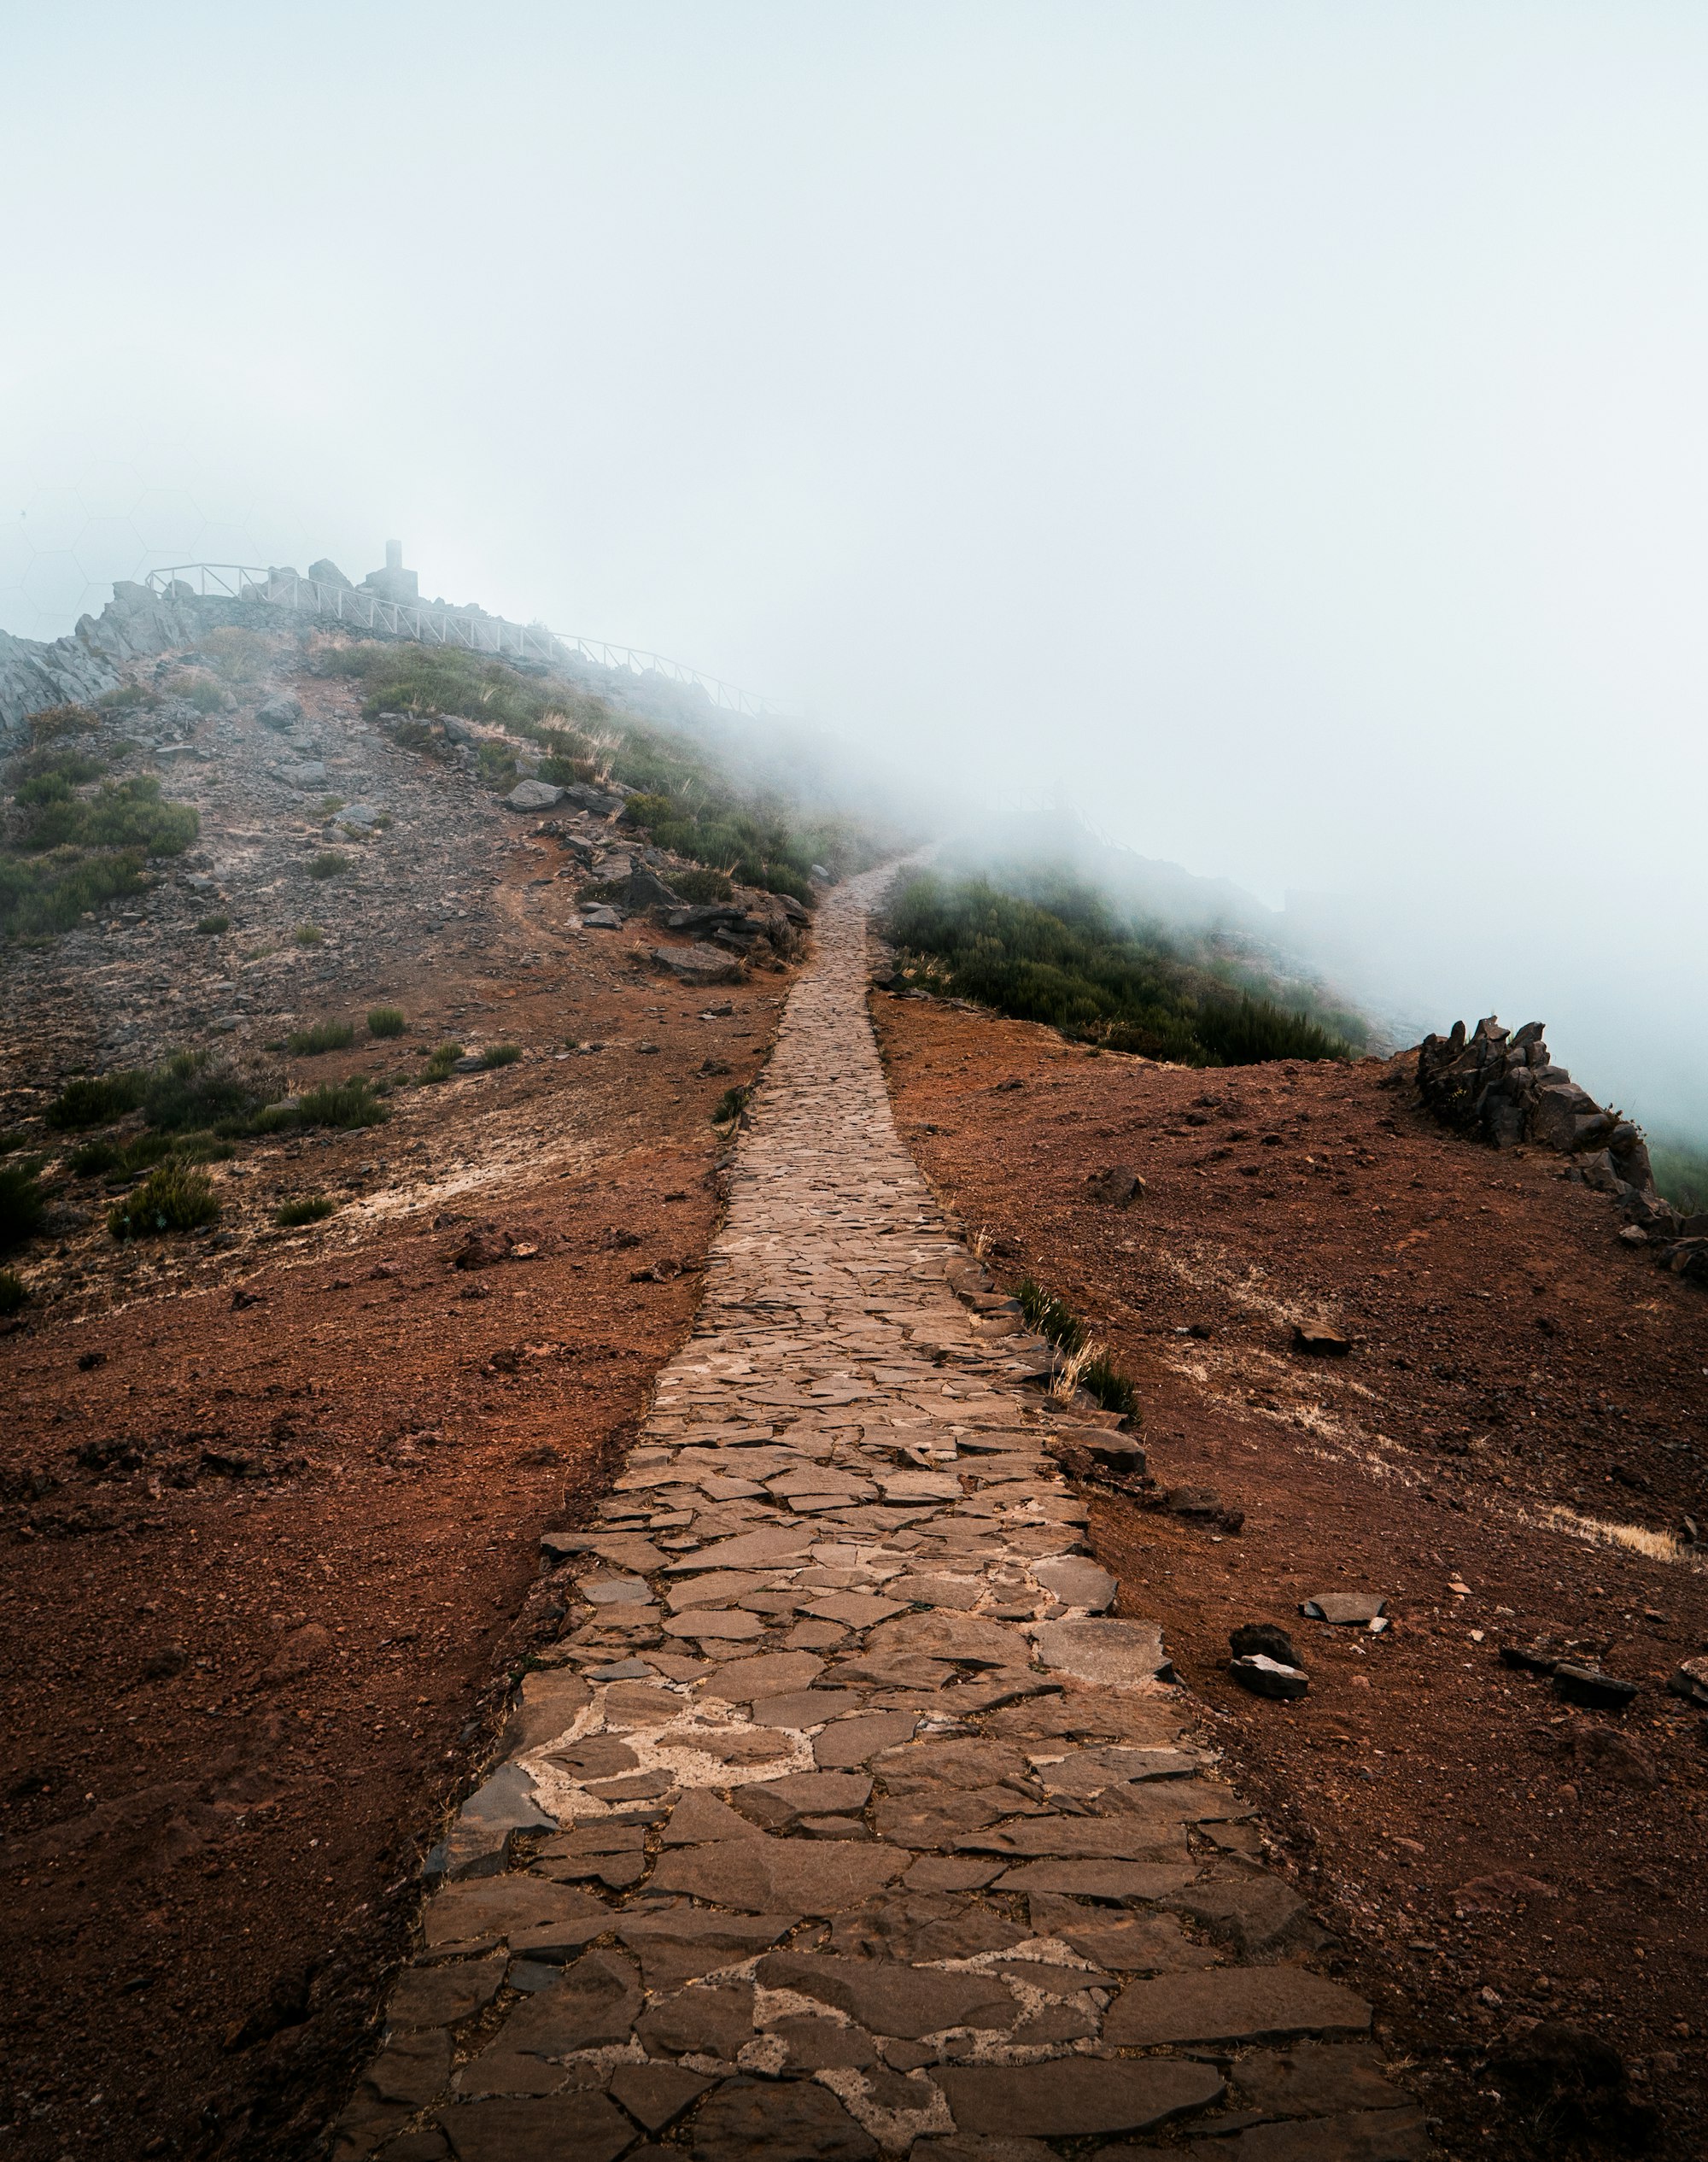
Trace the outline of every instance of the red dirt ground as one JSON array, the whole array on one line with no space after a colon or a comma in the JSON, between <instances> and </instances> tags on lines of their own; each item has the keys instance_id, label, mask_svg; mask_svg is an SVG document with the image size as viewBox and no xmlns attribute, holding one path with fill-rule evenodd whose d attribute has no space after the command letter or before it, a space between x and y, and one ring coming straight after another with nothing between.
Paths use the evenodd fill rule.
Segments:
<instances>
[{"instance_id":1,"label":"red dirt ground","mask_svg":"<svg viewBox=\"0 0 1708 2162\"><path fill-rule=\"evenodd\" d=\"M389 1125L325 1140L255 1145L215 1175L244 1241L143 1265L120 1257L98 1225L61 1248L65 1286L0 1342L8 1415L0 1459L0 1597L5 1614L3 1772L6 2142L22 2162L133 2162L140 2155L292 2158L308 2153L348 2076L413 1911L418 1861L482 1758L509 1675L552 1618L534 1594L539 1531L572 1515L643 1407L651 1378L687 1329L719 1202L714 1103L761 1066L787 985L781 975L695 994L631 964L658 934L640 923L557 948L570 966L514 967L520 948L556 938L528 881L540 858L523 849L505 874L499 933L463 964L407 966L359 950L327 1000L395 999L430 1042L481 1008L529 1054L521 1063L405 1093ZM342 1213L304 1233L262 1229L281 1190L343 1192ZM538 1253L461 1270L450 1259L477 1224L491 1222ZM376 1045L334 1062L339 1073L396 1063L397 1052ZM553 1045L597 1035L602 1052L562 1059Z\"/></svg>"},{"instance_id":2,"label":"red dirt ground","mask_svg":"<svg viewBox=\"0 0 1708 2162\"><path fill-rule=\"evenodd\" d=\"M1236 1776L1263 1806L1280 1857L1334 1931L1454 2156L1708 2152L1708 2023L1701 1979L1707 1944L1708 1720L1664 1688L1678 1661L1708 1646L1708 1579L1701 1553L1657 1559L1595 1532L1596 1522L1669 1532L1708 1515L1708 1300L1618 1244L1613 1208L1540 1151L1500 1156L1444 1133L1417 1107L1402 1065L1283 1065L1202 1073L1084 1052L1050 1032L929 1000L873 998L902 1129L943 1200L959 1212L1010 1288L1029 1275L1068 1302L1138 1385L1151 1473L1164 1486L1208 1486L1246 1515L1239 1537L1108 1493L1092 1515L1099 1554L1120 1578L1122 1610L1156 1618ZM1547 1634L1641 1686L1627 1713L1578 1711L1498 1660L1499 1645ZM1289 1628L1312 1678L1309 1696L1292 1706L1252 1699L1227 1679L1228 1631L1250 1620ZM1619 2053L1625 2083L1548 2083L1512 2064L1542 2022L1564 2022ZM1298 1603L1319 1591L1386 1594L1394 1624L1379 1637L1300 1619ZM1304 1358L1290 1349L1295 1320L1325 1321L1355 1340L1348 1359ZM1148 1185L1125 1211L1089 1200L1086 1174L1125 1163Z\"/></svg>"}]
</instances>

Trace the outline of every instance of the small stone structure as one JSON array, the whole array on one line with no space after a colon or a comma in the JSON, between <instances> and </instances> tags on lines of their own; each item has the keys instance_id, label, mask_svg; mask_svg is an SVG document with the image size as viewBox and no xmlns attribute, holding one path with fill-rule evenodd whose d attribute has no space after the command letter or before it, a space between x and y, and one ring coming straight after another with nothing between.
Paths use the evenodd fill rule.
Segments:
<instances>
[{"instance_id":1,"label":"small stone structure","mask_svg":"<svg viewBox=\"0 0 1708 2162\"><path fill-rule=\"evenodd\" d=\"M419 601L418 577L416 572L403 567L401 542L394 539L386 542L386 560L383 568L369 572L362 582L364 589L374 592L385 601L412 605Z\"/></svg>"},{"instance_id":2,"label":"small stone structure","mask_svg":"<svg viewBox=\"0 0 1708 2162\"><path fill-rule=\"evenodd\" d=\"M1446 1036L1430 1034L1419 1047L1416 1081L1424 1101L1446 1125L1500 1149L1531 1144L1571 1158L1567 1175L1616 1199L1627 1222L1623 1236L1632 1245L1652 1244L1657 1259L1676 1273L1708 1283L1708 1216L1683 1216L1656 1192L1647 1144L1640 1128L1617 1111L1601 1106L1552 1059L1539 1021L1510 1033L1492 1016L1480 1021L1468 1036L1462 1021Z\"/></svg>"}]
</instances>

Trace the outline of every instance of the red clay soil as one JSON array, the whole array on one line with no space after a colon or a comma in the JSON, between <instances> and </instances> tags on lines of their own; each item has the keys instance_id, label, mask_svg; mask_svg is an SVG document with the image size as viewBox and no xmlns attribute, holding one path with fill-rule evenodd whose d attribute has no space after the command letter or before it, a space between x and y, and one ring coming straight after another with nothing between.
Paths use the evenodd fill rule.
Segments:
<instances>
[{"instance_id":1,"label":"red clay soil","mask_svg":"<svg viewBox=\"0 0 1708 2162\"><path fill-rule=\"evenodd\" d=\"M1617 1242L1614 1209L1541 1151L1500 1155L1442 1132L1418 1106L1402 1062L1190 1071L1073 1048L1051 1032L935 1002L873 998L902 1128L941 1198L960 1213L1010 1289L1029 1276L1068 1303L1136 1384L1157 1487L1209 1489L1245 1517L1239 1535L1107 1491L1093 1510L1093 1538L1121 1584L1121 1610L1155 1618L1233 1772L1262 1805L1278 1854L1331 1930L1453 2157L1708 2153L1707 1720L1664 1688L1679 1661L1708 1647L1708 1556L1666 1536L1708 1516L1708 1299ZM1227 1678L1230 1630L1252 1620L1288 1629L1311 1676L1308 1696L1290 1705L1250 1697ZM1578 1709L1499 1658L1500 1647L1541 1639L1640 1685L1625 1713ZM1301 1602L1333 1590L1386 1596L1392 1626L1382 1635L1301 1619ZM1147 1182L1126 1210L1089 1198L1087 1175L1124 1163ZM1322 1323L1353 1339L1344 1359L1295 1351L1295 1322Z\"/></svg>"},{"instance_id":2,"label":"red clay soil","mask_svg":"<svg viewBox=\"0 0 1708 2162\"><path fill-rule=\"evenodd\" d=\"M0 1605L3 1605L4 2146L21 2160L307 2155L346 2083L413 1913L420 1858L479 1767L510 1677L554 1618L535 1591L540 1530L575 1519L689 1323L719 1199L716 1099L757 1073L787 984L775 974L706 993L667 987L632 964L656 930L579 935L546 968L514 965L524 943L552 938L525 849L500 889L498 931L459 964L357 952L327 999L393 999L415 1017L416 1036L329 1061L339 1073L377 1069L478 1012L528 1055L515 1065L404 1093L388 1125L324 1140L258 1143L215 1174L237 1242L174 1246L150 1264L120 1255L97 1221L61 1244L58 1293L38 1298L0 1347L7 1416L0 1459ZM272 1207L293 1190L340 1194L340 1214L303 1232L272 1231ZM597 1037L602 1050L563 1058L554 1046Z\"/></svg>"}]
</instances>

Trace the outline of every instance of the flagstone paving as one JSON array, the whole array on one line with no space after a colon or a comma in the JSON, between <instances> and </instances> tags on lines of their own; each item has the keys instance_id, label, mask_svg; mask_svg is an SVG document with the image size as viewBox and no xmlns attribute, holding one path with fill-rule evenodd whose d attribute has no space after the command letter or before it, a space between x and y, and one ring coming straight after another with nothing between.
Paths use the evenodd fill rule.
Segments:
<instances>
[{"instance_id":1,"label":"flagstone paving","mask_svg":"<svg viewBox=\"0 0 1708 2162\"><path fill-rule=\"evenodd\" d=\"M651 1415L592 1526L544 1542L571 1614L555 1663L526 1676L498 1767L466 1803L438 1852L416 1955L393 1985L383 2038L335 2134L343 2162L616 2162L619 2156L699 2162L1044 2162L1045 2157L1184 2153L1231 2162L1408 2162L1430 2152L1419 2112L1385 2074L1364 2000L1305 1963L1321 1940L1301 1901L1261 1864L1252 1815L1199 1748L1155 1624L1112 1609L1116 1585L1087 1556L1085 1511L1047 1450L1086 1411L1050 1403L1033 1380L1043 1355L946 1226L896 1134L865 1005L864 917L876 876L832 894L740 1149L695 1334L661 1376Z\"/></svg>"}]
</instances>

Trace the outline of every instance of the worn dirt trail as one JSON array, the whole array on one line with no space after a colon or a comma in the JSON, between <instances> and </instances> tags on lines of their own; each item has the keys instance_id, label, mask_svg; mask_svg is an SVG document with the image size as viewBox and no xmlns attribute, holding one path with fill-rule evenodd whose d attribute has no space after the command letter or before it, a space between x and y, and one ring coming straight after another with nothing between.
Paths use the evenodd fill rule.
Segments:
<instances>
[{"instance_id":1,"label":"worn dirt trail","mask_svg":"<svg viewBox=\"0 0 1708 2162\"><path fill-rule=\"evenodd\" d=\"M1046 1450L1072 1418L1024 1383L1039 1347L956 1298L979 1278L897 1138L863 999L865 880L842 889L822 910L816 964L798 985L742 1151L695 1334L662 1375L651 1415L591 1528L546 1539L573 1585L570 1632L524 1683L505 1755L450 1829L414 1953L390 1994L385 2037L339 2124L336 2153L398 2162L525 2162L681 2152L705 2162L913 2155L917 2162L1028 2162L1146 2136L1247 2162L1396 2162L1428 2152L1421 2114L1384 2076L1366 2002L1308 1962L1319 1939L1301 1902L1261 1864L1261 1833L1201 1749L1152 1624L1108 1614L1114 1584L1085 1556L1085 1514Z\"/></svg>"}]
</instances>

